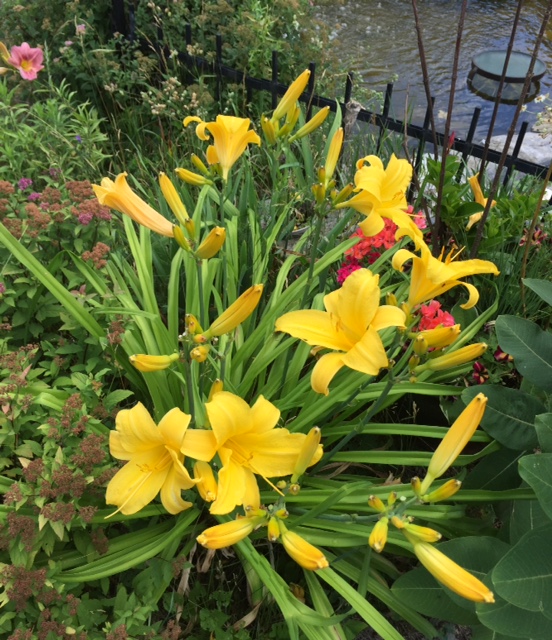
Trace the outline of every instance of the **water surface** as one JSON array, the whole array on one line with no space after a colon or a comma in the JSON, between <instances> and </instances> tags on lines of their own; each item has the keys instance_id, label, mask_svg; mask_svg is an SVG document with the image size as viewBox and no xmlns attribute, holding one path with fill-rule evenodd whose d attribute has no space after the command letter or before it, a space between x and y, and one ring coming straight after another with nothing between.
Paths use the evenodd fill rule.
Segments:
<instances>
[{"instance_id":1,"label":"water surface","mask_svg":"<svg viewBox=\"0 0 552 640\"><path fill-rule=\"evenodd\" d=\"M355 72L355 84L362 84L369 88L384 91L387 82L395 80L392 116L403 119L406 112L412 113L413 122L421 124L425 113L426 101L418 52L414 19L410 0L346 0L322 5L317 12L329 26L345 67ZM480 139L486 131L492 114L493 103L474 94L466 85L473 55L488 49L506 49L509 40L518 0L470 0L463 33L460 60L452 123L452 128L461 138L466 136L474 106L482 109L476 139ZM453 58L461 4L460 0L418 0L418 10L423 28L423 36L438 129L443 130L447 110ZM514 49L526 53L532 52L548 0L525 0L517 31ZM535 95L552 94L552 23L550 24L538 56L547 66L548 71L542 79ZM501 104L495 134L505 133L511 121L515 107ZM532 124L544 106L552 104L552 100L538 100L527 103L527 110L521 117Z\"/></svg>"}]
</instances>

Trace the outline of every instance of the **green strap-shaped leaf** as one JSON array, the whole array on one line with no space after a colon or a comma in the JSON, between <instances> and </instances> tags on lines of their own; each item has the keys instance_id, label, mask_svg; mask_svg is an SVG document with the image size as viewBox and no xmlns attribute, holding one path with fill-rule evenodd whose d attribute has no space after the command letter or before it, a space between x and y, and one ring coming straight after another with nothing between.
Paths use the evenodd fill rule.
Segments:
<instances>
[{"instance_id":1,"label":"green strap-shaped leaf","mask_svg":"<svg viewBox=\"0 0 552 640\"><path fill-rule=\"evenodd\" d=\"M89 311L79 304L73 295L59 282L52 275L18 240L14 238L10 232L0 222L0 241L12 254L17 259L46 287L80 325L97 339L105 337L105 332Z\"/></svg>"},{"instance_id":2,"label":"green strap-shaped leaf","mask_svg":"<svg viewBox=\"0 0 552 640\"><path fill-rule=\"evenodd\" d=\"M552 282L540 279L527 279L523 279L523 284L539 295L545 302L552 306Z\"/></svg>"}]
</instances>

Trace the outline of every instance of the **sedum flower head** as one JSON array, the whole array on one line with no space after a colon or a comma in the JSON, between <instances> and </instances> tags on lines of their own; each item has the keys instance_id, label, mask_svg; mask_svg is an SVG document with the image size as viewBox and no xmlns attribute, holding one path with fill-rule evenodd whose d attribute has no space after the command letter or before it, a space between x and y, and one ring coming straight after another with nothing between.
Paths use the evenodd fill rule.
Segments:
<instances>
[{"instance_id":1,"label":"sedum flower head","mask_svg":"<svg viewBox=\"0 0 552 640\"><path fill-rule=\"evenodd\" d=\"M377 375L381 369L388 366L388 358L378 331L390 327L405 327L405 315L403 311L394 306L380 305L379 276L372 274L368 269L359 269L350 275L341 288L325 296L324 301L326 311L308 310L290 312L279 318L276 323L276 330L285 332L314 346L333 350L320 358L313 369L311 381L312 387L318 393L329 394L328 385L339 370L344 366L369 375Z\"/></svg>"},{"instance_id":2,"label":"sedum flower head","mask_svg":"<svg viewBox=\"0 0 552 640\"><path fill-rule=\"evenodd\" d=\"M260 138L250 127L251 121L247 119L231 116L217 115L215 122L205 122L196 116L189 116L184 119L185 128L192 122L197 122L196 134L202 140L209 140L210 136L206 132L210 133L213 139L213 144L208 147L206 154L207 160L210 165L219 164L222 170L222 178L227 181L230 169L245 151L248 144L255 144L260 145Z\"/></svg>"},{"instance_id":3,"label":"sedum flower head","mask_svg":"<svg viewBox=\"0 0 552 640\"><path fill-rule=\"evenodd\" d=\"M116 459L128 461L109 482L106 493L106 503L117 506L117 511L127 515L136 513L153 500L159 492L162 504L169 513L176 514L192 506L192 504L181 499L181 491L193 487L195 483L184 466L184 455L181 449L191 417L175 407L163 417L157 427L146 408L139 402L134 408L122 410L116 416L116 429L110 432L109 446L111 453Z\"/></svg>"},{"instance_id":4,"label":"sedum flower head","mask_svg":"<svg viewBox=\"0 0 552 640\"><path fill-rule=\"evenodd\" d=\"M479 293L473 285L463 282L461 278L477 274L490 273L497 276L499 272L493 262L476 259L460 261L455 259L459 254L452 251L445 257L444 248L439 258L435 258L427 245L423 242L417 242L421 255L419 256L406 249L399 249L392 258L392 266L401 272L406 261L412 260L412 267L410 288L408 302L411 308L442 294L456 286L461 285L467 289L469 294L468 302L460 306L465 309L473 308L479 299Z\"/></svg>"},{"instance_id":5,"label":"sedum flower head","mask_svg":"<svg viewBox=\"0 0 552 640\"><path fill-rule=\"evenodd\" d=\"M161 235L174 238L173 224L163 216L152 208L131 189L126 180L126 172L118 175L114 181L108 178L103 178L100 185L92 185L96 196L100 204L116 210L128 216L140 225L144 226Z\"/></svg>"}]
</instances>

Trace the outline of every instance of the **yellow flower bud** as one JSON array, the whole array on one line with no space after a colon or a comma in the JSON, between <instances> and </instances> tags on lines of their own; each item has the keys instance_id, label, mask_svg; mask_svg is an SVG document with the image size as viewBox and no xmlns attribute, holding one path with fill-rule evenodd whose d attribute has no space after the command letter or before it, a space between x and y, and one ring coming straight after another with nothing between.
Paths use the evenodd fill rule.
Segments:
<instances>
[{"instance_id":1,"label":"yellow flower bud","mask_svg":"<svg viewBox=\"0 0 552 640\"><path fill-rule=\"evenodd\" d=\"M342 147L344 134L343 128L338 128L335 132L332 138L328 151L328 153L325 164L325 184L328 185L334 174Z\"/></svg>"},{"instance_id":2,"label":"yellow flower bud","mask_svg":"<svg viewBox=\"0 0 552 640\"><path fill-rule=\"evenodd\" d=\"M0 57L4 62L8 62L11 56L6 46L3 42L0 42Z\"/></svg>"},{"instance_id":3,"label":"yellow flower bud","mask_svg":"<svg viewBox=\"0 0 552 640\"><path fill-rule=\"evenodd\" d=\"M272 121L266 117L263 116L261 119L261 126L265 136L267 140L270 144L275 144L277 140L277 131Z\"/></svg>"},{"instance_id":4,"label":"yellow flower bud","mask_svg":"<svg viewBox=\"0 0 552 640\"><path fill-rule=\"evenodd\" d=\"M422 496L422 500L429 503L438 502L450 498L460 490L462 484L460 480L455 479L451 479L430 493Z\"/></svg>"},{"instance_id":5,"label":"yellow flower bud","mask_svg":"<svg viewBox=\"0 0 552 640\"><path fill-rule=\"evenodd\" d=\"M210 348L208 345L200 345L191 350L190 357L194 360L199 363L203 363L207 359Z\"/></svg>"},{"instance_id":6,"label":"yellow flower bud","mask_svg":"<svg viewBox=\"0 0 552 640\"><path fill-rule=\"evenodd\" d=\"M408 521L402 517L396 516L392 516L390 520L393 525L399 530L403 529Z\"/></svg>"},{"instance_id":7,"label":"yellow flower bud","mask_svg":"<svg viewBox=\"0 0 552 640\"><path fill-rule=\"evenodd\" d=\"M423 566L440 582L457 594L472 601L477 602L494 603L493 593L480 581L441 552L432 544L420 541L405 531L406 536L413 546L414 552Z\"/></svg>"},{"instance_id":8,"label":"yellow flower bud","mask_svg":"<svg viewBox=\"0 0 552 640\"><path fill-rule=\"evenodd\" d=\"M468 363L473 360L479 358L486 350L488 346L484 343L476 343L461 348L451 353L448 353L438 357L430 359L425 363L417 368L416 373L427 370L434 371L441 371Z\"/></svg>"},{"instance_id":9,"label":"yellow flower bud","mask_svg":"<svg viewBox=\"0 0 552 640\"><path fill-rule=\"evenodd\" d=\"M371 495L368 500L368 505L379 512L384 512L386 511L386 507L383 502L378 496L372 495Z\"/></svg>"},{"instance_id":10,"label":"yellow flower bud","mask_svg":"<svg viewBox=\"0 0 552 640\"><path fill-rule=\"evenodd\" d=\"M223 391L223 381L220 379L216 379L213 383L211 387L209 395L208 402L211 402L212 399L215 394L220 392Z\"/></svg>"},{"instance_id":11,"label":"yellow flower bud","mask_svg":"<svg viewBox=\"0 0 552 640\"><path fill-rule=\"evenodd\" d=\"M195 252L196 257L200 259L208 259L214 257L220 250L225 242L226 234L226 230L221 227L215 227L210 232Z\"/></svg>"},{"instance_id":12,"label":"yellow flower bud","mask_svg":"<svg viewBox=\"0 0 552 640\"><path fill-rule=\"evenodd\" d=\"M312 190L315 200L318 204L322 204L326 196L326 189L322 183L319 183L312 186Z\"/></svg>"},{"instance_id":13,"label":"yellow flower bud","mask_svg":"<svg viewBox=\"0 0 552 640\"><path fill-rule=\"evenodd\" d=\"M196 539L202 546L211 549L221 549L233 545L246 537L258 526L266 519L262 516L256 517L241 517L235 520L211 527L202 532Z\"/></svg>"},{"instance_id":14,"label":"yellow flower bud","mask_svg":"<svg viewBox=\"0 0 552 640\"><path fill-rule=\"evenodd\" d=\"M387 540L388 530L388 524L389 520L387 517L383 517L378 520L373 529L369 537L369 546L379 553L383 550Z\"/></svg>"},{"instance_id":15,"label":"yellow flower bud","mask_svg":"<svg viewBox=\"0 0 552 640\"><path fill-rule=\"evenodd\" d=\"M398 302L396 297L394 293L387 293L386 296L386 305L398 307Z\"/></svg>"},{"instance_id":16,"label":"yellow flower bud","mask_svg":"<svg viewBox=\"0 0 552 640\"><path fill-rule=\"evenodd\" d=\"M184 223L184 227L189 237L193 240L195 237L195 225L194 221L190 218L188 218Z\"/></svg>"},{"instance_id":17,"label":"yellow flower bud","mask_svg":"<svg viewBox=\"0 0 552 640\"><path fill-rule=\"evenodd\" d=\"M426 475L420 488L420 494L425 495L432 482L443 475L454 462L474 433L481 421L487 404L487 397L480 392L465 408L450 428L431 458Z\"/></svg>"},{"instance_id":18,"label":"yellow flower bud","mask_svg":"<svg viewBox=\"0 0 552 640\"><path fill-rule=\"evenodd\" d=\"M294 109L297 101L303 92L308 83L310 75L310 70L307 69L290 85L274 111L272 118L272 121L278 120L289 113L290 110Z\"/></svg>"},{"instance_id":19,"label":"yellow flower bud","mask_svg":"<svg viewBox=\"0 0 552 640\"><path fill-rule=\"evenodd\" d=\"M329 105L321 109L304 125L292 136L290 137L289 141L290 143L294 141L302 138L311 133L321 126L329 114L330 109Z\"/></svg>"},{"instance_id":20,"label":"yellow flower bud","mask_svg":"<svg viewBox=\"0 0 552 640\"><path fill-rule=\"evenodd\" d=\"M175 225L173 228L174 237L179 246L185 251L190 252L191 248L189 243L180 227Z\"/></svg>"},{"instance_id":21,"label":"yellow flower bud","mask_svg":"<svg viewBox=\"0 0 552 640\"><path fill-rule=\"evenodd\" d=\"M152 355L138 354L129 356L129 360L134 367L143 373L147 373L166 369L180 358L178 352L170 355Z\"/></svg>"},{"instance_id":22,"label":"yellow flower bud","mask_svg":"<svg viewBox=\"0 0 552 640\"><path fill-rule=\"evenodd\" d=\"M194 165L203 175L208 176L210 175L210 171L209 169L197 155L192 153L191 156L191 160Z\"/></svg>"},{"instance_id":23,"label":"yellow flower bud","mask_svg":"<svg viewBox=\"0 0 552 640\"><path fill-rule=\"evenodd\" d=\"M303 443L298 456L291 479L292 484L296 483L300 477L304 474L307 468L313 464L317 452L319 453L318 458L320 458L320 452L319 452L321 436L321 431L319 427L313 427L306 436Z\"/></svg>"},{"instance_id":24,"label":"yellow flower bud","mask_svg":"<svg viewBox=\"0 0 552 640\"><path fill-rule=\"evenodd\" d=\"M418 356L424 355L428 350L428 343L426 339L421 335L417 335L413 343L413 349L414 353ZM410 367L413 368L415 367Z\"/></svg>"},{"instance_id":25,"label":"yellow flower bud","mask_svg":"<svg viewBox=\"0 0 552 640\"><path fill-rule=\"evenodd\" d=\"M160 171L159 178L159 183L163 194L173 213L181 224L185 224L185 221L189 219L188 213L185 207L172 182L166 174Z\"/></svg>"},{"instance_id":26,"label":"yellow flower bud","mask_svg":"<svg viewBox=\"0 0 552 640\"><path fill-rule=\"evenodd\" d=\"M206 339L210 339L215 336L220 336L233 330L250 316L257 306L264 288L262 284L252 286L248 289L217 318L203 334Z\"/></svg>"},{"instance_id":27,"label":"yellow flower bud","mask_svg":"<svg viewBox=\"0 0 552 640\"><path fill-rule=\"evenodd\" d=\"M287 114L285 123L282 127L278 129L277 133L277 137L280 138L287 137L291 132L295 126L300 116L301 112L300 107L297 105Z\"/></svg>"},{"instance_id":28,"label":"yellow flower bud","mask_svg":"<svg viewBox=\"0 0 552 640\"><path fill-rule=\"evenodd\" d=\"M355 188L353 184L349 183L334 196L333 195L332 204L335 208L339 204L347 200L351 195L354 189Z\"/></svg>"},{"instance_id":29,"label":"yellow flower bud","mask_svg":"<svg viewBox=\"0 0 552 640\"><path fill-rule=\"evenodd\" d=\"M272 516L269 520L267 530L268 528L268 539L270 542L274 542L278 540L280 536L280 530L279 526L278 519Z\"/></svg>"},{"instance_id":30,"label":"yellow flower bud","mask_svg":"<svg viewBox=\"0 0 552 640\"><path fill-rule=\"evenodd\" d=\"M409 369L411 372L418 367L418 366L420 362L420 357L417 355L412 355L408 362Z\"/></svg>"},{"instance_id":31,"label":"yellow flower bud","mask_svg":"<svg viewBox=\"0 0 552 640\"><path fill-rule=\"evenodd\" d=\"M442 348L448 346L453 343L461 332L461 326L458 324L447 327L436 327L435 329L420 331L416 336L422 336L426 341L429 348Z\"/></svg>"},{"instance_id":32,"label":"yellow flower bud","mask_svg":"<svg viewBox=\"0 0 552 640\"><path fill-rule=\"evenodd\" d=\"M417 525L413 524L410 522L405 522L403 529L407 531L412 536L417 539L424 542L433 543L438 541L441 539L442 535L438 532L430 528Z\"/></svg>"},{"instance_id":33,"label":"yellow flower bud","mask_svg":"<svg viewBox=\"0 0 552 640\"><path fill-rule=\"evenodd\" d=\"M197 186L212 185L213 181L206 177L183 168L177 168L175 171L179 178L185 182L192 185Z\"/></svg>"},{"instance_id":34,"label":"yellow flower bud","mask_svg":"<svg viewBox=\"0 0 552 640\"><path fill-rule=\"evenodd\" d=\"M202 498L207 502L212 502L217 499L218 487L212 468L207 462L201 461L195 461L193 468L194 479L198 481L196 487Z\"/></svg>"},{"instance_id":35,"label":"yellow flower bud","mask_svg":"<svg viewBox=\"0 0 552 640\"><path fill-rule=\"evenodd\" d=\"M201 334L203 330L202 329L197 318L192 314L185 314L185 327L187 332L192 335Z\"/></svg>"},{"instance_id":36,"label":"yellow flower bud","mask_svg":"<svg viewBox=\"0 0 552 640\"><path fill-rule=\"evenodd\" d=\"M416 495L416 496L420 497L421 495L421 481L419 477L416 476L411 479L411 485L413 490Z\"/></svg>"},{"instance_id":37,"label":"yellow flower bud","mask_svg":"<svg viewBox=\"0 0 552 640\"><path fill-rule=\"evenodd\" d=\"M287 553L302 567L308 570L314 570L326 568L329 564L323 553L295 532L287 530L280 521L279 525L281 533L281 539Z\"/></svg>"}]
</instances>

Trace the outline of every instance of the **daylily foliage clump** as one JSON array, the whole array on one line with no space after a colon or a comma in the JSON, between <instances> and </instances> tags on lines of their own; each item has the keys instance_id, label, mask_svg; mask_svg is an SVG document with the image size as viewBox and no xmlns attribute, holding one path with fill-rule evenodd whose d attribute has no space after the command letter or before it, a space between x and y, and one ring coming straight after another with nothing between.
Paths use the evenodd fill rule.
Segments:
<instances>
[{"instance_id":1,"label":"daylily foliage clump","mask_svg":"<svg viewBox=\"0 0 552 640\"><path fill-rule=\"evenodd\" d=\"M383 434L404 433L402 424L382 423L393 404L403 411L408 397L459 397L472 363L487 347L473 340L494 309L479 310L465 326L453 318L457 284L468 290L468 300L459 297L461 309L474 309L479 297L477 286L465 280L479 274L499 274L493 262L463 259L460 250L435 257L405 197L413 175L409 161L391 155L387 162L374 154L358 160L353 184L342 181L347 169L339 164L344 134L338 112L326 136L324 152L315 154L318 170L301 155L328 116L329 109L320 110L306 123L298 100L308 86L309 70L297 78L272 114L263 115L258 127L248 119L219 115L212 123L188 116L183 126L194 124L205 155L187 155L175 171L176 180L161 172L158 185L164 201L159 207L139 196L125 172L93 186L99 202L121 213L133 261L109 263L105 273L116 308L131 319L114 354L137 398L119 412L108 443L112 457L123 463L106 486L107 522L147 521L153 512L174 521L189 554L195 541L211 551L234 546L240 562L257 576L281 608L292 638L317 638L320 627L342 638L342 618L333 615L329 600L322 606L321 588L330 585L382 638L400 638L393 626L370 602L375 595L429 637L436 629L414 609L399 602L389 587L400 571L393 564L393 550L416 559L444 586L472 602L494 602L493 590L434 546L442 538L470 533L470 521L461 501L461 480L451 474L468 442L478 433L488 399L481 393L465 407L457 399L451 428L424 426L422 450L409 457L377 439ZM339 264L362 239L385 231L395 234L369 268L357 268L339 284L336 277ZM276 561L280 547L305 571L315 609L292 596ZM295 208L308 199L313 213L307 230L291 249L288 244ZM166 298L159 294L152 253L159 245L172 258ZM107 297L108 287L99 283L97 274L83 268L95 290ZM324 229L329 213L340 215L333 229ZM406 468L428 467L421 480ZM86 307L81 316L94 328L93 316ZM433 453L426 442L440 440ZM268 170L257 171L261 157Z\"/></svg>"},{"instance_id":2,"label":"daylily foliage clump","mask_svg":"<svg viewBox=\"0 0 552 640\"><path fill-rule=\"evenodd\" d=\"M135 514L159 493L163 507L173 515L206 501L210 515L219 519L219 524L208 523L196 540L207 548L218 549L266 534L270 543L281 542L288 554L306 570L330 571L333 562L315 544L318 531L332 531L332 519L346 517L337 495L354 480L332 481L337 496L325 509L316 497L317 478L326 474L332 456L335 460L393 397L425 391L435 372L448 372L451 381L485 349L484 344L467 344L476 331L448 321L420 331L420 312L424 303L439 305L436 299L458 285L468 288L469 298L462 306L469 309L478 302L477 288L462 279L480 273L498 274L496 267L487 261L434 257L405 199L413 171L408 162L393 155L387 165L374 154L358 161L353 187L346 184L338 193L336 171L344 137L337 118L330 132L325 159L314 184L315 210L312 231L303 238L311 243L310 263L302 277L298 270L288 283L271 281L265 253L272 251L269 243L256 255L265 270L241 263L235 248L249 232L261 245L263 235L275 240L289 210L268 221L260 221L253 210L244 214L230 197L245 175L240 162L253 145L266 146L275 164L280 154L290 157L292 143L316 130L327 116L327 109L293 133L302 112L297 101L308 81L309 71L295 81L271 117L262 116L263 143L248 119L219 115L213 123L187 117L184 126L197 122L197 137L211 143L205 150L206 165L197 155L190 159L197 172L180 166L175 172L192 190L187 197L198 201L193 214L189 214L173 182L163 173L159 185L176 219L174 224L136 195L129 187L124 174L94 187L100 202L118 210L146 229L176 240L175 270L185 281L184 331L176 335L171 327L165 339L156 343L157 353L129 354L131 363L146 377L161 375L175 382L172 409L165 386L155 387L163 406L152 395L152 409L160 418L158 426L142 404L120 412L110 442L112 456L127 462L108 485L106 500L124 514ZM481 393L461 414L429 461L425 479L387 489L357 476L357 485L367 507L361 519L366 544L381 554L388 541L389 524L402 534L403 543L440 582L467 599L493 603L492 591L434 547L442 533L417 523L432 519L433 505L457 494L462 483L455 479L434 487L435 481L450 468L480 423L487 400ZM388 222L393 224L395 239L373 269L358 268L339 287L332 278L318 279L357 242L335 238L335 247L325 258L318 245L322 221L332 208L346 210L352 225L356 211L361 213L360 228L364 237L377 236ZM332 425L351 424L349 433L338 437L324 422L333 413ZM313 348L310 352L286 336L300 339ZM255 548L246 544L239 552L249 557ZM248 289L242 285L249 277L258 282ZM253 269L248 278L239 277L244 268ZM302 506L303 494L316 499ZM309 517L309 509L316 505L317 516ZM269 590L272 580L261 570ZM301 528L294 524L300 513ZM278 186L277 170L272 177Z\"/></svg>"}]
</instances>

